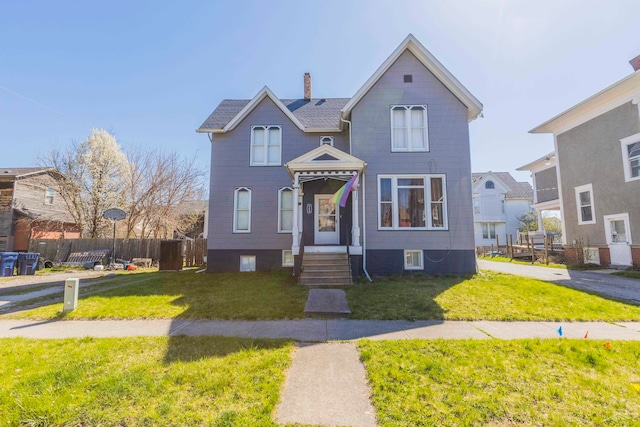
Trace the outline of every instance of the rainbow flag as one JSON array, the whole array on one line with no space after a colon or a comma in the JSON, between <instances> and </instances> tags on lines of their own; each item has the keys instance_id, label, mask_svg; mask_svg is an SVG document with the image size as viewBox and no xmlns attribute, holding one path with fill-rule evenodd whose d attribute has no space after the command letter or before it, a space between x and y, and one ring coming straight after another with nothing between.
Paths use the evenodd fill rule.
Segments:
<instances>
[{"instance_id":1,"label":"rainbow flag","mask_svg":"<svg viewBox=\"0 0 640 427\"><path fill-rule=\"evenodd\" d=\"M353 188L357 186L359 181L359 176L360 175L356 174L344 185L334 194L332 200L331 198L331 203L335 204L339 204L341 207L345 207L349 194L353 189Z\"/></svg>"}]
</instances>

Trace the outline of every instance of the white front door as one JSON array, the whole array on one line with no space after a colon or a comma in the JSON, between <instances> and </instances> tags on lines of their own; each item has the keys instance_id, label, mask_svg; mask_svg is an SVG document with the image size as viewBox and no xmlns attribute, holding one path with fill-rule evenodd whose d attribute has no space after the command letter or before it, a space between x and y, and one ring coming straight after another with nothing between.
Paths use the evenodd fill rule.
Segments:
<instances>
[{"instance_id":1,"label":"white front door","mask_svg":"<svg viewBox=\"0 0 640 427\"><path fill-rule=\"evenodd\" d=\"M339 205L331 203L332 194L315 195L314 200L315 204L314 209L314 242L316 245L321 244L333 244L338 245L340 241L339 230Z\"/></svg>"},{"instance_id":2,"label":"white front door","mask_svg":"<svg viewBox=\"0 0 640 427\"><path fill-rule=\"evenodd\" d=\"M632 266L631 243L631 238L629 226L629 217L626 213L624 214L610 215L604 216L605 231L610 253L611 264L621 266Z\"/></svg>"}]
</instances>

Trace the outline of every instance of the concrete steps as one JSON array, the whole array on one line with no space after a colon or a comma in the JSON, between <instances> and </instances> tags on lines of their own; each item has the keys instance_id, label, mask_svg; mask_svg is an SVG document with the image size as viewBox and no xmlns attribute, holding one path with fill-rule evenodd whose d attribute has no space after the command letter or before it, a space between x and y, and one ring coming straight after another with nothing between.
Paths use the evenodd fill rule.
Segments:
<instances>
[{"instance_id":1,"label":"concrete steps","mask_svg":"<svg viewBox=\"0 0 640 427\"><path fill-rule=\"evenodd\" d=\"M351 285L351 272L348 255L347 253L332 253L328 252L318 253L314 252L310 253L305 252L303 259L302 270L299 279L299 283L311 287Z\"/></svg>"}]
</instances>

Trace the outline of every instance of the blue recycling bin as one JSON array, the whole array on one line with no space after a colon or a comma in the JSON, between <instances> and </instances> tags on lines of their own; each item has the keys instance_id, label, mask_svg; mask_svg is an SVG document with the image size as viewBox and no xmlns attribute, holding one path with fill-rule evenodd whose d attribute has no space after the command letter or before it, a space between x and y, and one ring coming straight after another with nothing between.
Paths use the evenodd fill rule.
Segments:
<instances>
[{"instance_id":1,"label":"blue recycling bin","mask_svg":"<svg viewBox=\"0 0 640 427\"><path fill-rule=\"evenodd\" d=\"M0 252L0 277L9 277L13 276L13 272L18 255L18 253L12 252Z\"/></svg>"},{"instance_id":2,"label":"blue recycling bin","mask_svg":"<svg viewBox=\"0 0 640 427\"><path fill-rule=\"evenodd\" d=\"M35 275L35 271L37 270L37 266L39 257L39 253L19 253L17 259L17 273L20 275Z\"/></svg>"}]
</instances>

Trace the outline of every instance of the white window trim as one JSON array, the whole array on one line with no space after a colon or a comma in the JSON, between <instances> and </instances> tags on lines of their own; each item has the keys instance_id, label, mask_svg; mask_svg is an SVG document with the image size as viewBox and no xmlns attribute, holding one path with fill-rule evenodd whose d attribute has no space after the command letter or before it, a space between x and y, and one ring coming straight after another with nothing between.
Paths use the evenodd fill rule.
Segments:
<instances>
[{"instance_id":1,"label":"white window trim","mask_svg":"<svg viewBox=\"0 0 640 427\"><path fill-rule=\"evenodd\" d=\"M391 105L390 112L391 146L391 152L428 152L430 149L429 141L428 112L427 105L417 104L400 104L398 105ZM411 136L412 134L411 129L410 112L412 107L420 107L424 108L423 112L424 134L424 147L414 148L413 147ZM406 139L407 137L407 148L397 148L395 145L394 118L394 108L405 107L405 122L407 125Z\"/></svg>"},{"instance_id":2,"label":"white window trim","mask_svg":"<svg viewBox=\"0 0 640 427\"><path fill-rule=\"evenodd\" d=\"M321 136L320 139L320 146L325 145L329 145L333 147L334 145L334 137L332 136ZM322 142L326 139L328 139L331 141L329 142Z\"/></svg>"},{"instance_id":3,"label":"white window trim","mask_svg":"<svg viewBox=\"0 0 640 427\"><path fill-rule=\"evenodd\" d=\"M283 250L282 253L282 267L294 267L295 263L295 261L291 263L286 263L285 261L286 257L285 256L286 252L292 253L292 250Z\"/></svg>"},{"instance_id":4,"label":"white window trim","mask_svg":"<svg viewBox=\"0 0 640 427\"><path fill-rule=\"evenodd\" d=\"M239 271L242 272L255 272L256 270L256 256L254 255L240 255L240 266ZM248 270L244 270L242 269L243 263L242 261L244 257L245 258L253 259L252 266L250 262L250 267L254 267L253 268Z\"/></svg>"},{"instance_id":5,"label":"white window trim","mask_svg":"<svg viewBox=\"0 0 640 427\"><path fill-rule=\"evenodd\" d=\"M496 234L496 230L495 223L484 222L482 223L481 224L481 228L482 236L483 240L495 240ZM484 228L486 224L487 232L487 237L485 237ZM491 236L491 231L490 226L493 225L493 236Z\"/></svg>"},{"instance_id":6,"label":"white window trim","mask_svg":"<svg viewBox=\"0 0 640 427\"><path fill-rule=\"evenodd\" d=\"M413 231L448 231L448 200L446 184L446 174L441 174L411 175L378 175L377 206L378 212L377 229L381 231L388 230ZM425 221L426 227L400 227L399 224L397 192L398 188L397 183L397 179L411 179L416 178L424 179L425 203L425 208L426 214ZM443 227L432 227L431 196L431 178L442 178L443 206ZM381 179L391 179L392 210L393 214L392 227L383 227L380 225L382 216L381 203Z\"/></svg>"},{"instance_id":7,"label":"white window trim","mask_svg":"<svg viewBox=\"0 0 640 427\"><path fill-rule=\"evenodd\" d=\"M283 191L292 191L292 203L293 201L293 189L290 187L283 187L278 189L278 202L277 217L278 233L291 234L293 230L286 230L282 228L281 218L283 217L281 215L282 213L281 196ZM294 207L292 204L291 208L292 216Z\"/></svg>"},{"instance_id":8,"label":"white window trim","mask_svg":"<svg viewBox=\"0 0 640 427\"><path fill-rule=\"evenodd\" d=\"M251 228L252 206L252 192L251 188L247 187L236 187L234 191L234 196L233 219L233 233L251 233ZM241 191L249 191L248 226L248 230L238 230L237 227L238 198L238 193Z\"/></svg>"},{"instance_id":9,"label":"white window trim","mask_svg":"<svg viewBox=\"0 0 640 427\"><path fill-rule=\"evenodd\" d=\"M611 235L611 220L620 220L624 221L626 230L627 240L625 243L632 246L632 236L630 228L630 222L628 213L621 213L623 214L604 215L603 218L605 226L605 232L606 242L608 245L612 244Z\"/></svg>"},{"instance_id":10,"label":"white window trim","mask_svg":"<svg viewBox=\"0 0 640 427\"><path fill-rule=\"evenodd\" d=\"M424 257L423 250L409 250L405 249L404 252L404 269L407 270L424 270ZM407 264L407 254L409 253L418 253L419 255L418 260L419 258L419 265L417 266L411 266Z\"/></svg>"},{"instance_id":11,"label":"white window trim","mask_svg":"<svg viewBox=\"0 0 640 427\"><path fill-rule=\"evenodd\" d=\"M640 180L640 176L636 177L632 177L630 161L628 154L628 146L635 143L640 142L640 133L624 138L620 140L621 144L621 148L625 181L626 182Z\"/></svg>"},{"instance_id":12,"label":"white window trim","mask_svg":"<svg viewBox=\"0 0 640 427\"><path fill-rule=\"evenodd\" d=\"M595 204L592 183L591 183L576 187L575 188L575 197L578 219L578 224L583 225L596 224L596 219ZM590 196L592 219L591 221L583 221L582 218L581 206L580 197L580 193L584 192L589 192Z\"/></svg>"},{"instance_id":13,"label":"white window trim","mask_svg":"<svg viewBox=\"0 0 640 427\"><path fill-rule=\"evenodd\" d=\"M52 205L54 204L55 196L55 191L54 189L50 187L46 187L45 190L44 201L44 205ZM51 194L51 196L48 195L49 191ZM48 201L48 200L50 196L50 201Z\"/></svg>"},{"instance_id":14,"label":"white window trim","mask_svg":"<svg viewBox=\"0 0 640 427\"><path fill-rule=\"evenodd\" d=\"M254 125L251 127L250 150L250 166L282 166L282 125ZM267 130L271 128L279 128L279 139L278 143L279 149L279 157L277 163L268 163L268 137L269 133ZM254 130L257 128L261 128L265 129L264 142L264 158L260 162L253 158L254 136Z\"/></svg>"}]
</instances>

